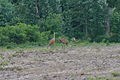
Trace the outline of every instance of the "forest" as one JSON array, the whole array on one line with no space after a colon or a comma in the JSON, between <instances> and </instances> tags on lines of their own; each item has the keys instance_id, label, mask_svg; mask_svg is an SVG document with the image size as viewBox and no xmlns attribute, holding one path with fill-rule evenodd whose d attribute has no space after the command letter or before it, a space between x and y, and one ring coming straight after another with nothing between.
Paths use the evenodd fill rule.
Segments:
<instances>
[{"instance_id":1,"label":"forest","mask_svg":"<svg viewBox=\"0 0 120 80\"><path fill-rule=\"evenodd\" d=\"M48 41L53 38L53 33L56 32L56 38L63 37L69 40L72 38L74 38L78 40L92 42L100 42L119 43L120 41L120 0L0 0L0 46L13 45L31 43L42 45L44 45L48 44Z\"/></svg>"},{"instance_id":2,"label":"forest","mask_svg":"<svg viewBox=\"0 0 120 80\"><path fill-rule=\"evenodd\" d=\"M120 0L0 0L0 80L120 80Z\"/></svg>"}]
</instances>

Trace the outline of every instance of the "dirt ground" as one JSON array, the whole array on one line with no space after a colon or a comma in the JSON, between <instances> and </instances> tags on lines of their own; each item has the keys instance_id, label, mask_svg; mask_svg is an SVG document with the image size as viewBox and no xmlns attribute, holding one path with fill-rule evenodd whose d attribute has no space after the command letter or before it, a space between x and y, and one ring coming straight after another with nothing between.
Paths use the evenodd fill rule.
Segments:
<instances>
[{"instance_id":1,"label":"dirt ground","mask_svg":"<svg viewBox=\"0 0 120 80\"><path fill-rule=\"evenodd\" d=\"M76 47L64 49L59 49L51 50L47 51L35 50L34 49L30 51L27 50L11 51L0 52L1 57L0 58L0 66L2 67L0 71L0 80L89 80L86 78L91 77L103 76L110 77L114 77L109 73L112 72L120 72L120 46L88 46L84 47ZM118 76L117 79L120 79L120 76Z\"/></svg>"}]
</instances>

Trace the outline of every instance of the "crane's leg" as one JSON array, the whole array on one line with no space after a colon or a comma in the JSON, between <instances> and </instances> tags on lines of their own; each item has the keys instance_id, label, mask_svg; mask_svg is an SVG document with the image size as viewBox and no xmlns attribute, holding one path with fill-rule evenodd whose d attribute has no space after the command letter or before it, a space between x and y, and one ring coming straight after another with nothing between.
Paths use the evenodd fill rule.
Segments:
<instances>
[{"instance_id":1,"label":"crane's leg","mask_svg":"<svg viewBox=\"0 0 120 80\"><path fill-rule=\"evenodd\" d=\"M47 48L50 48L52 46L49 44L48 43Z\"/></svg>"},{"instance_id":2,"label":"crane's leg","mask_svg":"<svg viewBox=\"0 0 120 80\"><path fill-rule=\"evenodd\" d=\"M64 49L65 48L65 44L63 42L62 44L62 49Z\"/></svg>"}]
</instances>

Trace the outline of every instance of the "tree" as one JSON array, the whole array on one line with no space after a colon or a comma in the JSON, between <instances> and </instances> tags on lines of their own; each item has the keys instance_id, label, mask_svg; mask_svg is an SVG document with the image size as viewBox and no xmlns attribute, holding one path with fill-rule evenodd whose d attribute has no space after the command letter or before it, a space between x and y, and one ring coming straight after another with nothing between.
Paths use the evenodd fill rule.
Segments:
<instances>
[{"instance_id":1,"label":"tree","mask_svg":"<svg viewBox=\"0 0 120 80\"><path fill-rule=\"evenodd\" d=\"M103 22L105 14L104 16L104 8L105 4L104 3L99 1L100 0L83 0L85 1L79 0L67 0L65 4L65 1L62 5L63 11L62 9L63 13L63 19L65 23L65 25L64 26L66 35L70 37L74 37L82 39L92 38L94 41L96 37L103 35L105 31L104 30L104 22Z\"/></svg>"},{"instance_id":2,"label":"tree","mask_svg":"<svg viewBox=\"0 0 120 80\"><path fill-rule=\"evenodd\" d=\"M51 7L51 2L53 1L49 0L29 0L25 1L27 0L21 0L23 1L19 2L19 5L16 5L16 15L23 20L24 23L33 25L38 23L38 21L42 18L46 18L48 16L50 16L48 15L52 13L54 9L52 5Z\"/></svg>"},{"instance_id":3,"label":"tree","mask_svg":"<svg viewBox=\"0 0 120 80\"><path fill-rule=\"evenodd\" d=\"M114 10L120 8L118 6L120 3L120 1L118 0L106 0L106 9L105 7L106 13L105 21L106 25L106 34L109 38L110 34L111 31L110 30L110 19L114 11Z\"/></svg>"},{"instance_id":4,"label":"tree","mask_svg":"<svg viewBox=\"0 0 120 80\"><path fill-rule=\"evenodd\" d=\"M13 25L11 24L14 16L14 5L13 5L7 0L0 0L0 26Z\"/></svg>"}]
</instances>

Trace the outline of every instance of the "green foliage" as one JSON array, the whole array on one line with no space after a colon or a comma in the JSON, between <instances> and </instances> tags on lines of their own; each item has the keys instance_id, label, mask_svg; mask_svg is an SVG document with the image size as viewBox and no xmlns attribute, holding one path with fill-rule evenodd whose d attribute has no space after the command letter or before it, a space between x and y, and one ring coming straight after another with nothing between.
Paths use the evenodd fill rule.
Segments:
<instances>
[{"instance_id":1,"label":"green foliage","mask_svg":"<svg viewBox=\"0 0 120 80\"><path fill-rule=\"evenodd\" d=\"M14 16L14 6L7 0L0 0L0 28L2 26L11 25L12 20Z\"/></svg>"},{"instance_id":2,"label":"green foliage","mask_svg":"<svg viewBox=\"0 0 120 80\"><path fill-rule=\"evenodd\" d=\"M40 30L43 31L51 31L52 33L55 32L58 34L60 34L62 29L63 21L62 20L62 16L59 14L50 14L49 16L44 19L45 18L40 19L38 25L40 26Z\"/></svg>"},{"instance_id":3,"label":"green foliage","mask_svg":"<svg viewBox=\"0 0 120 80\"><path fill-rule=\"evenodd\" d=\"M39 41L39 45L43 45L48 44L48 40L50 35L50 32L48 31L44 32L41 32Z\"/></svg>"},{"instance_id":4,"label":"green foliage","mask_svg":"<svg viewBox=\"0 0 120 80\"><path fill-rule=\"evenodd\" d=\"M113 42L120 42L120 28L119 30L120 26L120 12L114 12L112 16L111 23L111 36L110 41Z\"/></svg>"},{"instance_id":5,"label":"green foliage","mask_svg":"<svg viewBox=\"0 0 120 80\"><path fill-rule=\"evenodd\" d=\"M15 57L20 56L20 54L16 53L15 53L10 56Z\"/></svg>"},{"instance_id":6,"label":"green foliage","mask_svg":"<svg viewBox=\"0 0 120 80\"><path fill-rule=\"evenodd\" d=\"M0 36L0 44L1 46L5 45L9 45L8 48L11 48L11 45L16 44L22 44L28 42L41 42L41 44L45 44L45 43L47 40L49 36L48 37L49 33L50 32L41 32L39 31L39 27L37 26L32 26L20 23L21 24L15 25L17 26L12 26L2 27L0 30L1 35Z\"/></svg>"},{"instance_id":7,"label":"green foliage","mask_svg":"<svg viewBox=\"0 0 120 80\"><path fill-rule=\"evenodd\" d=\"M9 61L2 61L0 64L0 66L4 66L9 64Z\"/></svg>"},{"instance_id":8,"label":"green foliage","mask_svg":"<svg viewBox=\"0 0 120 80\"><path fill-rule=\"evenodd\" d=\"M107 43L105 42L109 41L110 37L109 37L105 35L100 35L94 39L93 40L97 42L102 42Z\"/></svg>"},{"instance_id":9,"label":"green foliage","mask_svg":"<svg viewBox=\"0 0 120 80\"><path fill-rule=\"evenodd\" d=\"M104 34L105 33L104 29L103 25L104 27L103 19L104 21L104 15L105 17L104 13L105 13L103 9L104 9L105 3L106 2L101 2L101 4L98 0L94 1L88 0L83 1L75 0L76 1L72 0L69 0L68 3L67 2L63 4L67 4L69 4L64 7L68 6L68 9L64 11L63 10L63 14L65 22L64 28L65 30L65 34L70 37L74 37L82 39L87 39L88 37L92 39L94 41L95 38L99 36Z\"/></svg>"},{"instance_id":10,"label":"green foliage","mask_svg":"<svg viewBox=\"0 0 120 80\"><path fill-rule=\"evenodd\" d=\"M89 80L94 80L94 78L90 77L86 78Z\"/></svg>"},{"instance_id":11,"label":"green foliage","mask_svg":"<svg viewBox=\"0 0 120 80\"><path fill-rule=\"evenodd\" d=\"M0 54L0 59L3 59L4 57L4 56Z\"/></svg>"},{"instance_id":12,"label":"green foliage","mask_svg":"<svg viewBox=\"0 0 120 80\"><path fill-rule=\"evenodd\" d=\"M4 71L2 70L7 71L16 71L17 70L18 71L23 69L19 67L0 67L0 71Z\"/></svg>"},{"instance_id":13,"label":"green foliage","mask_svg":"<svg viewBox=\"0 0 120 80\"><path fill-rule=\"evenodd\" d=\"M12 48L17 47L12 45L20 44L33 45L39 45L39 46L47 44L49 39L53 38L53 32L56 32L56 37L65 36L70 39L70 38L74 37L79 40L83 40L91 42L103 42L107 45L111 42L120 42L120 5L120 0L0 0L0 46L8 45L7 46L8 49ZM26 23L24 24L17 24L19 23ZM110 29L110 31L109 32L108 25ZM105 34L108 33L108 35Z\"/></svg>"},{"instance_id":14,"label":"green foliage","mask_svg":"<svg viewBox=\"0 0 120 80\"><path fill-rule=\"evenodd\" d=\"M120 76L120 73L118 72L111 72L111 74L115 77L116 77Z\"/></svg>"},{"instance_id":15,"label":"green foliage","mask_svg":"<svg viewBox=\"0 0 120 80\"><path fill-rule=\"evenodd\" d=\"M5 44L1 46L6 46L7 49L13 49L18 45L16 43L10 42L11 43L6 42L6 44L2 43Z\"/></svg>"},{"instance_id":16,"label":"green foliage","mask_svg":"<svg viewBox=\"0 0 120 80\"><path fill-rule=\"evenodd\" d=\"M89 77L86 79L91 80L120 80L116 78L104 77L98 77L98 76L95 78Z\"/></svg>"}]
</instances>

